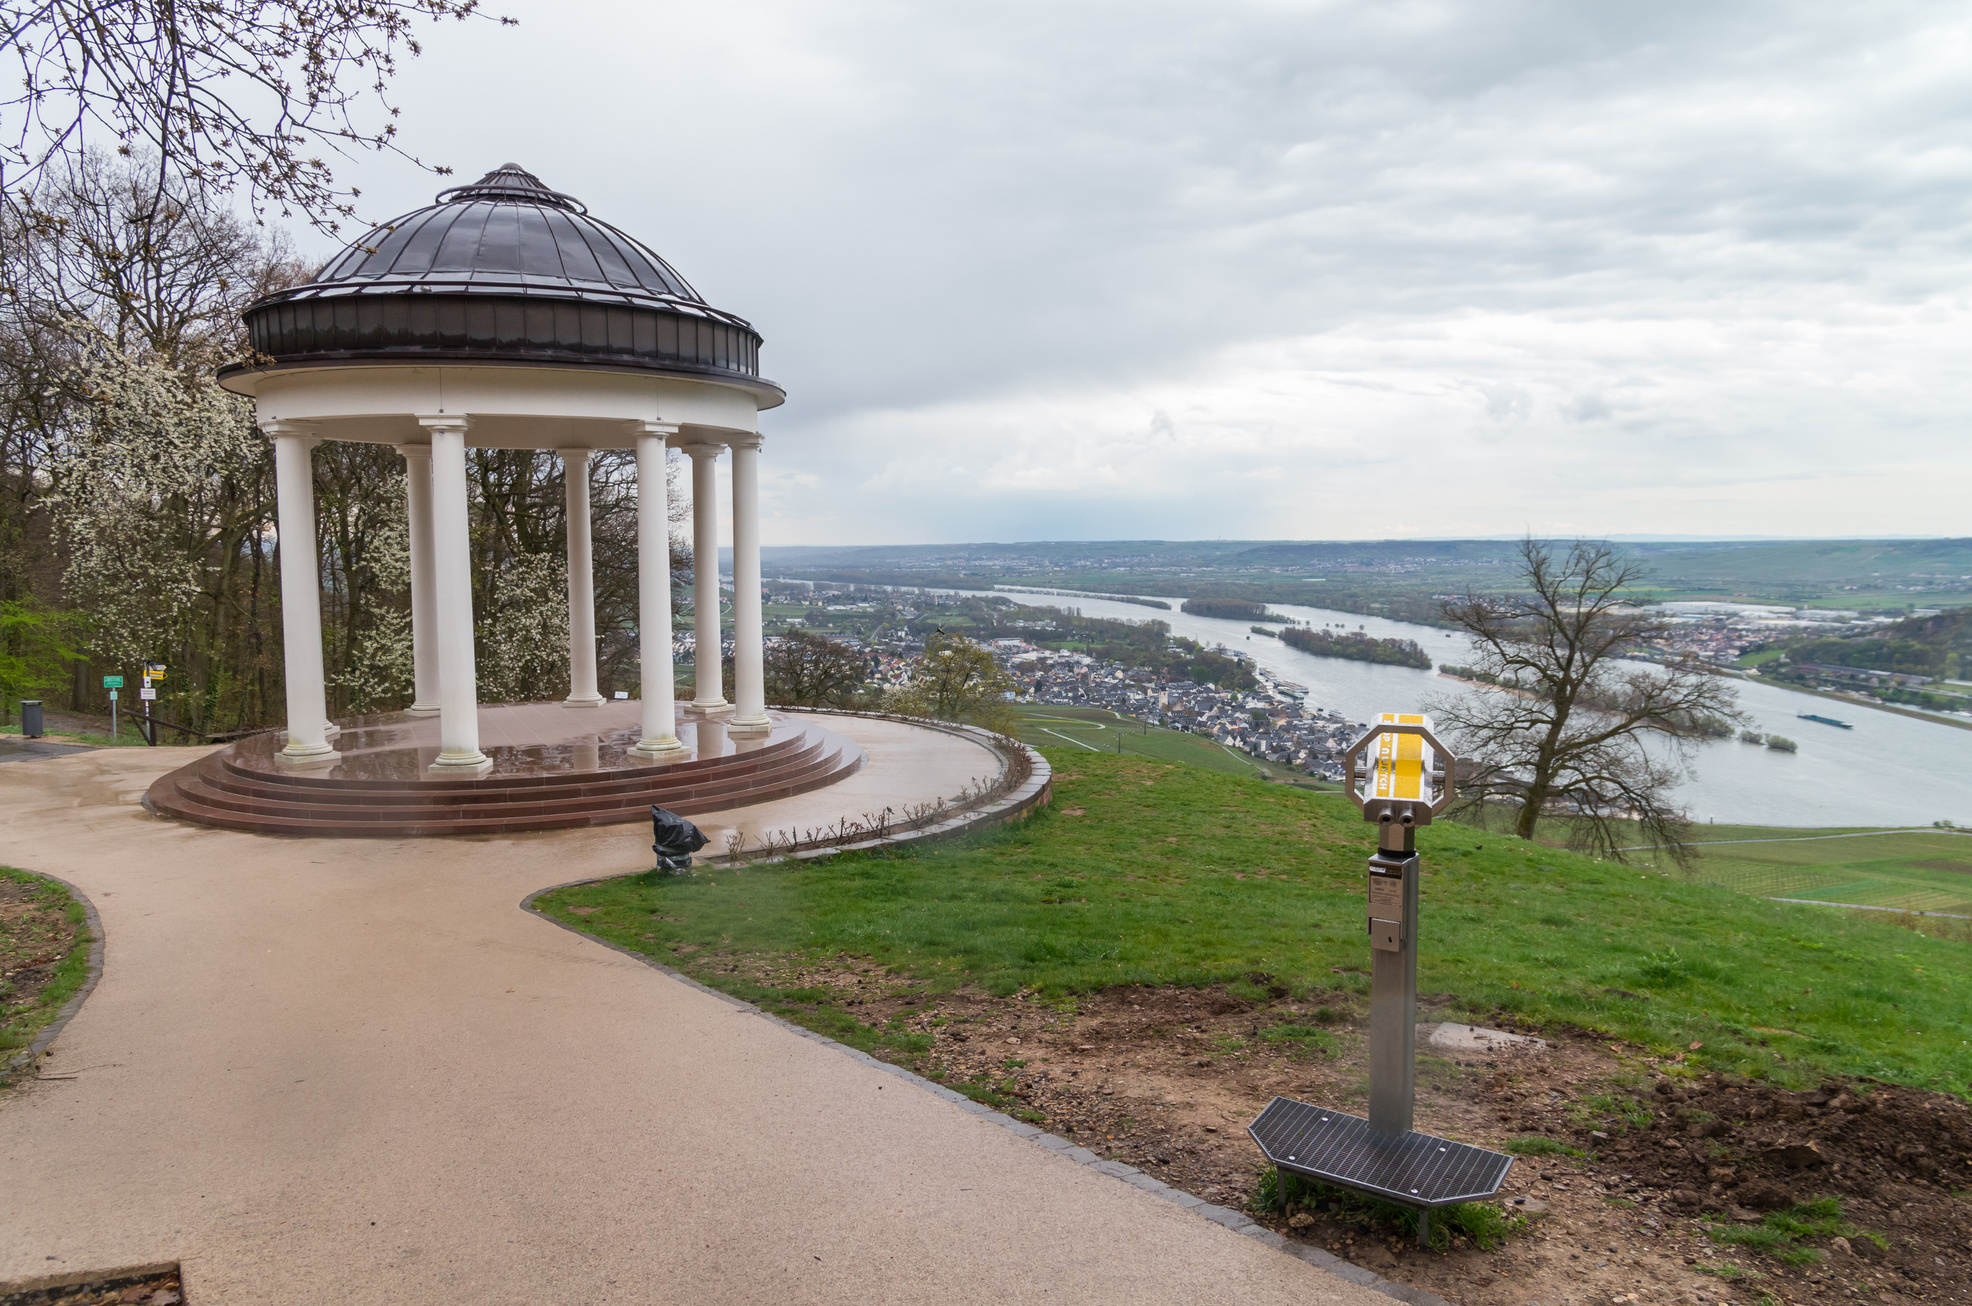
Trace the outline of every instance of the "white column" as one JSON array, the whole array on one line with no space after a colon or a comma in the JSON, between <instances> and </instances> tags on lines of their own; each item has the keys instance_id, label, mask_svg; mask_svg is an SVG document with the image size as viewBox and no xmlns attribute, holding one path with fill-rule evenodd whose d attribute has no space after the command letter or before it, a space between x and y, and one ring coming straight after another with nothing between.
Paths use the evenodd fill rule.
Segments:
<instances>
[{"instance_id":1,"label":"white column","mask_svg":"<svg viewBox=\"0 0 1972 1306\"><path fill-rule=\"evenodd\" d=\"M420 416L418 421L430 434L431 457L434 588L440 700L440 753L430 769L440 773L472 773L492 765L479 748L469 532L469 503L465 452L466 416Z\"/></svg>"},{"instance_id":2,"label":"white column","mask_svg":"<svg viewBox=\"0 0 1972 1306\"><path fill-rule=\"evenodd\" d=\"M429 445L399 445L398 449L406 463L407 509L411 579L412 632L414 660L414 702L407 711L414 716L431 716L440 711L435 579L433 552L431 454Z\"/></svg>"},{"instance_id":3,"label":"white column","mask_svg":"<svg viewBox=\"0 0 1972 1306\"><path fill-rule=\"evenodd\" d=\"M685 751L677 737L672 648L671 593L667 500L666 439L679 429L670 423L637 423L639 614L639 634L643 712L642 739L631 751L649 759L676 757Z\"/></svg>"},{"instance_id":4,"label":"white column","mask_svg":"<svg viewBox=\"0 0 1972 1306\"><path fill-rule=\"evenodd\" d=\"M313 496L312 449L317 442L308 424L272 420L259 424L274 444L277 484L278 544L283 622L283 644L288 742L279 755L288 762L307 763L336 757L327 740L326 696L320 609L321 580Z\"/></svg>"},{"instance_id":5,"label":"white column","mask_svg":"<svg viewBox=\"0 0 1972 1306\"><path fill-rule=\"evenodd\" d=\"M696 443L682 448L693 460L694 592L696 661L694 709L706 710L727 706L722 687L721 625L719 620L718 523L716 487L716 462L723 445Z\"/></svg>"},{"instance_id":6,"label":"white column","mask_svg":"<svg viewBox=\"0 0 1972 1306\"><path fill-rule=\"evenodd\" d=\"M757 434L732 438L733 549L736 713L728 728L734 733L752 733L772 728L765 709L761 599L758 461L761 440Z\"/></svg>"},{"instance_id":7,"label":"white column","mask_svg":"<svg viewBox=\"0 0 1972 1306\"><path fill-rule=\"evenodd\" d=\"M565 449L558 451L564 464L567 546L570 670L570 691L564 705L571 707L600 707L603 701L597 687L595 616L591 540L590 489L590 449Z\"/></svg>"}]
</instances>

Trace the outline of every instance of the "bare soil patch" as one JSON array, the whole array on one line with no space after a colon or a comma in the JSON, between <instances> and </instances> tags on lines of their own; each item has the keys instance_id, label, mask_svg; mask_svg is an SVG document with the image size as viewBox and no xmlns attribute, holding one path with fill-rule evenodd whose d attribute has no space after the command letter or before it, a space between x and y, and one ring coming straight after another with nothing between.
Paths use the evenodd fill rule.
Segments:
<instances>
[{"instance_id":1,"label":"bare soil patch","mask_svg":"<svg viewBox=\"0 0 1972 1306\"><path fill-rule=\"evenodd\" d=\"M68 1274L0 1284L0 1306L182 1306L183 1296L179 1266L171 1264L105 1271Z\"/></svg>"},{"instance_id":2,"label":"bare soil patch","mask_svg":"<svg viewBox=\"0 0 1972 1306\"><path fill-rule=\"evenodd\" d=\"M1579 1031L1523 1030L1549 1040L1548 1048L1437 1056L1421 1042L1417 1128L1482 1145L1571 1148L1521 1157L1510 1174L1500 1203L1523 1222L1503 1247L1487 1251L1459 1238L1448 1252L1422 1252L1387 1229L1348 1225L1328 1210L1253 1213L1266 1225L1457 1303L1890 1302L1972 1300L1972 1113L1959 1098L1872 1083L1833 1083L1804 1093L1705 1075ZM878 1053L1208 1200L1251 1210L1263 1169L1245 1127L1275 1094L1365 1111L1367 999L1344 988L1322 997L1248 999L1222 989L1122 988L1063 1002L962 992L929 996L868 961L776 966L769 958L703 957L699 965L831 999L863 1022L930 1042L921 1054ZM1717 1241L1713 1230L1762 1230L1769 1213L1828 1196L1841 1198L1848 1237L1824 1231L1767 1248ZM1455 1019L1515 1030L1510 1020L1455 1012L1445 994L1420 1004L1420 1021ZM1269 976L1253 975L1253 991L1267 992Z\"/></svg>"}]
</instances>

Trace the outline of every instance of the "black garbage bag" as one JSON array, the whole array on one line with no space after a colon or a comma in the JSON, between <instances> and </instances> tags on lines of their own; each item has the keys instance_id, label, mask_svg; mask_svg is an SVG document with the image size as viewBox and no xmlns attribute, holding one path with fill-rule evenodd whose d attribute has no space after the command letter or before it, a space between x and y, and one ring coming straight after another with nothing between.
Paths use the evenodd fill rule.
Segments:
<instances>
[{"instance_id":1,"label":"black garbage bag","mask_svg":"<svg viewBox=\"0 0 1972 1306\"><path fill-rule=\"evenodd\" d=\"M691 821L653 804L651 810L654 838L653 852L657 855L659 870L680 871L690 868L692 862L691 854L704 846L710 841Z\"/></svg>"}]
</instances>

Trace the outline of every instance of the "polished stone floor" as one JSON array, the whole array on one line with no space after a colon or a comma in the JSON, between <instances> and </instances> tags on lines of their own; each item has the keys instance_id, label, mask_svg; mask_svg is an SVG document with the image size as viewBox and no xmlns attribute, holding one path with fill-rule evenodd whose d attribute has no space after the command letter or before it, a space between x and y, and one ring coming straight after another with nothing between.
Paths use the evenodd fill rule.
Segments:
<instances>
[{"instance_id":1,"label":"polished stone floor","mask_svg":"<svg viewBox=\"0 0 1972 1306\"><path fill-rule=\"evenodd\" d=\"M771 733L733 735L723 717L680 712L675 731L686 752L656 762L629 751L641 738L642 702L616 699L595 708L568 708L557 702L481 706L478 710L481 749L494 765L478 779L594 773L637 772L738 756L787 741L804 727L776 713ZM439 718L398 712L345 719L330 741L338 757L305 768L311 778L357 781L439 781L427 769L439 754ZM241 740L234 752L240 765L274 774L293 773L275 756L286 740L277 732Z\"/></svg>"}]
</instances>

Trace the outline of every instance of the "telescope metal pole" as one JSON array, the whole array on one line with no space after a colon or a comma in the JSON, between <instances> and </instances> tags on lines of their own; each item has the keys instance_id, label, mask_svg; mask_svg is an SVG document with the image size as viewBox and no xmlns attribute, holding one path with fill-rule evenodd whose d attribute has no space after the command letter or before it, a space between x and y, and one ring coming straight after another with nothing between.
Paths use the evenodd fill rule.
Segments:
<instances>
[{"instance_id":1,"label":"telescope metal pole","mask_svg":"<svg viewBox=\"0 0 1972 1306\"><path fill-rule=\"evenodd\" d=\"M1412 1132L1415 1076L1416 962L1419 864L1413 824L1387 813L1379 823L1379 849L1369 862L1369 929L1372 943L1369 1122L1372 1129L1397 1135Z\"/></svg>"}]
</instances>

